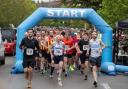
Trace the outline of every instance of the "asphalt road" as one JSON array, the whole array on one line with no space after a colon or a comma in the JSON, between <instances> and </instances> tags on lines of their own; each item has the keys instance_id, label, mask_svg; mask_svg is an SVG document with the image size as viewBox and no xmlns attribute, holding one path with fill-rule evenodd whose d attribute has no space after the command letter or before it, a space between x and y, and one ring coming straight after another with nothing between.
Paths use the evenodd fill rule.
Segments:
<instances>
[{"instance_id":1,"label":"asphalt road","mask_svg":"<svg viewBox=\"0 0 128 89\"><path fill-rule=\"evenodd\" d=\"M99 85L97 88L94 87L92 83L93 83L92 75L90 72L88 80L84 81L82 76L79 71L74 72L70 77L66 78L63 75L62 81L63 79L63 85L61 88L57 83L57 81L56 72L54 78L52 79L49 78L48 74L44 76L41 76L39 72L34 71L34 77L32 83L32 89L128 89L128 76L126 75L121 74L116 76L110 76L103 74L102 74L98 77L98 81ZM0 89L26 89L26 82L24 78L24 74L15 74L11 75L10 72L12 67L13 67L15 59L15 57L8 56L7 58L6 56L6 64L2 66L0 66Z\"/></svg>"}]
</instances>

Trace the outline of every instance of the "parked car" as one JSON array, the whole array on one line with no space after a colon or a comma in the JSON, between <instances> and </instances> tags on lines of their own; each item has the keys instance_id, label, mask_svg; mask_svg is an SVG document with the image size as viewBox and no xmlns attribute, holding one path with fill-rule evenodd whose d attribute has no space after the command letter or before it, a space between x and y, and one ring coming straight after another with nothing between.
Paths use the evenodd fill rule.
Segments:
<instances>
[{"instance_id":1,"label":"parked car","mask_svg":"<svg viewBox=\"0 0 128 89\"><path fill-rule=\"evenodd\" d=\"M2 37L4 44L5 50L5 54L9 54L14 55L15 54L16 44L16 32L15 31L17 30L10 28L2 28L1 33L2 33Z\"/></svg>"},{"instance_id":2,"label":"parked car","mask_svg":"<svg viewBox=\"0 0 128 89\"><path fill-rule=\"evenodd\" d=\"M11 39L7 38L2 39L4 40L3 45L4 43L5 50L5 54L9 54L14 55L15 54L16 44L16 43L13 39L9 38Z\"/></svg>"},{"instance_id":3,"label":"parked car","mask_svg":"<svg viewBox=\"0 0 128 89\"><path fill-rule=\"evenodd\" d=\"M3 64L5 64L5 52L4 54L5 50L2 38L1 31L0 29L0 65Z\"/></svg>"}]
</instances>

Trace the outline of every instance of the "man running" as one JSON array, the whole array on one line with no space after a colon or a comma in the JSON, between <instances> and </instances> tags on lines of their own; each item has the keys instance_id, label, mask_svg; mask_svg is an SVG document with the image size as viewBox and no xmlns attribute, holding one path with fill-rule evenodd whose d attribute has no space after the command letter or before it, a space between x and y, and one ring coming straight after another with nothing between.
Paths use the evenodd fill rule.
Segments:
<instances>
[{"instance_id":1,"label":"man running","mask_svg":"<svg viewBox=\"0 0 128 89\"><path fill-rule=\"evenodd\" d=\"M25 77L27 81L28 79L27 88L31 88L32 86L31 87L32 75L32 71L34 67L35 63L35 57L34 53L35 55L35 50L38 49L39 49L39 45L37 40L33 38L33 30L31 29L29 30L28 31L28 36L24 38L23 39L21 42L20 47L23 51L23 66L25 74Z\"/></svg>"},{"instance_id":2,"label":"man running","mask_svg":"<svg viewBox=\"0 0 128 89\"><path fill-rule=\"evenodd\" d=\"M66 78L67 77L69 70L68 72L69 69L67 68L72 68L73 70L72 66L73 64L72 55L73 51L72 48L74 47L72 38L71 38L69 33L66 33L65 37L64 37L63 41L65 45L66 55L65 53L64 60L65 74Z\"/></svg>"},{"instance_id":3,"label":"man running","mask_svg":"<svg viewBox=\"0 0 128 89\"><path fill-rule=\"evenodd\" d=\"M97 33L98 32L94 31L92 33L92 38L89 43L90 45L91 50L90 57L90 63L92 66L92 70L94 82L93 84L96 88L98 83L96 82L98 82L97 79L97 70L99 66L100 68L101 58L102 49L106 47L105 46L102 41L97 39Z\"/></svg>"},{"instance_id":4,"label":"man running","mask_svg":"<svg viewBox=\"0 0 128 89\"><path fill-rule=\"evenodd\" d=\"M54 41L54 36L53 31L50 31L49 35L48 36L46 41L47 51L47 57L48 65L49 65L51 69L50 70L50 78L53 78L52 72L53 74L54 67L51 66L51 57L50 50L51 52L51 47Z\"/></svg>"},{"instance_id":5,"label":"man running","mask_svg":"<svg viewBox=\"0 0 128 89\"><path fill-rule=\"evenodd\" d=\"M40 49L41 55L41 63L40 61L41 69L41 74L44 74L46 71L46 54L47 56L46 51L47 47L46 44L46 40L45 31L40 32L42 33L41 37L40 46L41 51Z\"/></svg>"},{"instance_id":6,"label":"man running","mask_svg":"<svg viewBox=\"0 0 128 89\"><path fill-rule=\"evenodd\" d=\"M79 49L81 54L80 54L81 68L82 70L80 71L84 72L84 80L87 80L88 70L88 66L89 52L89 48L90 50L89 45L89 38L87 33L85 33L82 35L82 39L78 42Z\"/></svg>"}]
</instances>

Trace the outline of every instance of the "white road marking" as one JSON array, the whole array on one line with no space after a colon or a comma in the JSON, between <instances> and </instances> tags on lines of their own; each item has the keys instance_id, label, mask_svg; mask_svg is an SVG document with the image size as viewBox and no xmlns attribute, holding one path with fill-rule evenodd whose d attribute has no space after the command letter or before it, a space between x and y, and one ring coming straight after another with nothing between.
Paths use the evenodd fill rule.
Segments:
<instances>
[{"instance_id":1,"label":"white road marking","mask_svg":"<svg viewBox=\"0 0 128 89\"><path fill-rule=\"evenodd\" d=\"M100 84L103 88L104 86L104 89L111 89L111 88L108 83L102 83Z\"/></svg>"}]
</instances>

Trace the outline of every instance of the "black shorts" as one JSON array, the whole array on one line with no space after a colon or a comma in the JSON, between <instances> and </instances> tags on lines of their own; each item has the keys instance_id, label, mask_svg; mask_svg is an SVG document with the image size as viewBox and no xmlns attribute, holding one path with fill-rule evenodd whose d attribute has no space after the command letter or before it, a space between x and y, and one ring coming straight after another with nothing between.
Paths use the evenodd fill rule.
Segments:
<instances>
[{"instance_id":1,"label":"black shorts","mask_svg":"<svg viewBox=\"0 0 128 89\"><path fill-rule=\"evenodd\" d=\"M70 58L72 58L72 54L65 54L65 57Z\"/></svg>"},{"instance_id":2,"label":"black shorts","mask_svg":"<svg viewBox=\"0 0 128 89\"><path fill-rule=\"evenodd\" d=\"M23 60L23 68L27 68L30 67L34 68L35 64L35 59L25 59L27 60Z\"/></svg>"},{"instance_id":3,"label":"black shorts","mask_svg":"<svg viewBox=\"0 0 128 89\"><path fill-rule=\"evenodd\" d=\"M46 57L47 55L47 54L45 50L43 50L41 51L42 57L46 58L48 57Z\"/></svg>"},{"instance_id":4,"label":"black shorts","mask_svg":"<svg viewBox=\"0 0 128 89\"><path fill-rule=\"evenodd\" d=\"M99 57L91 57L89 58L90 62L91 65L94 66L100 67L101 65L101 56Z\"/></svg>"},{"instance_id":5,"label":"black shorts","mask_svg":"<svg viewBox=\"0 0 128 89\"><path fill-rule=\"evenodd\" d=\"M74 51L73 50L72 56L76 56L76 53L78 52Z\"/></svg>"},{"instance_id":6,"label":"black shorts","mask_svg":"<svg viewBox=\"0 0 128 89\"><path fill-rule=\"evenodd\" d=\"M34 53L35 58L36 57L39 57L39 51L36 50Z\"/></svg>"},{"instance_id":7,"label":"black shorts","mask_svg":"<svg viewBox=\"0 0 128 89\"><path fill-rule=\"evenodd\" d=\"M46 55L46 60L47 58L48 63L51 63L51 56L48 52Z\"/></svg>"},{"instance_id":8,"label":"black shorts","mask_svg":"<svg viewBox=\"0 0 128 89\"><path fill-rule=\"evenodd\" d=\"M82 65L83 63L84 65L85 61L89 61L89 56L86 56L86 54L80 54L80 60Z\"/></svg>"},{"instance_id":9,"label":"black shorts","mask_svg":"<svg viewBox=\"0 0 128 89\"><path fill-rule=\"evenodd\" d=\"M60 61L63 61L64 58L63 55L61 56L54 56L53 61L54 59L54 64L59 64Z\"/></svg>"}]
</instances>

